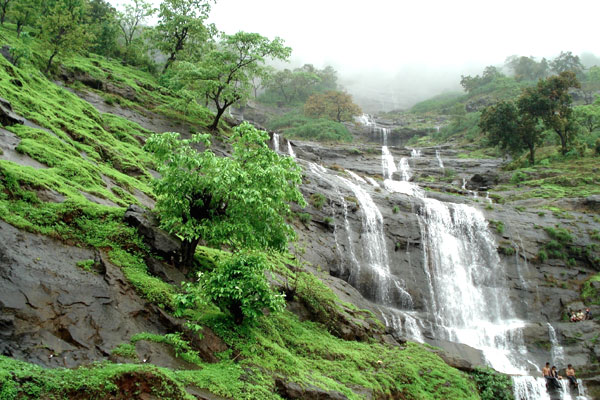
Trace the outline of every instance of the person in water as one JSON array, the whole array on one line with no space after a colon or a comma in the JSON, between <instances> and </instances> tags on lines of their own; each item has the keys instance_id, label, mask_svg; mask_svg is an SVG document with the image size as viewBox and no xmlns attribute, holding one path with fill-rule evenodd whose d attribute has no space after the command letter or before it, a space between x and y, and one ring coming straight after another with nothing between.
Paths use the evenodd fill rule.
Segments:
<instances>
[{"instance_id":1,"label":"person in water","mask_svg":"<svg viewBox=\"0 0 600 400\"><path fill-rule=\"evenodd\" d=\"M577 380L575 376L575 371L571 364L568 364L568 366L566 370L566 374L567 378L574 386L578 386L578 384Z\"/></svg>"},{"instance_id":2,"label":"person in water","mask_svg":"<svg viewBox=\"0 0 600 400\"><path fill-rule=\"evenodd\" d=\"M542 370L542 374L543 376L546 380L546 385L548 388L552 388L561 389L562 387L559 381L558 382L559 377L555 366L553 366L551 370L550 365L550 364L551 363L547 362Z\"/></svg>"}]
</instances>

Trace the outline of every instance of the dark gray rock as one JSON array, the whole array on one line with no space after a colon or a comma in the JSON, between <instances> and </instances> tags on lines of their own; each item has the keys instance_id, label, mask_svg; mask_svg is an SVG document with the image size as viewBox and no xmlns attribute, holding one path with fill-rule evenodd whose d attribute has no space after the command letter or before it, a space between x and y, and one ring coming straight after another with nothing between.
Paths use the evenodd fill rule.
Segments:
<instances>
[{"instance_id":1,"label":"dark gray rock","mask_svg":"<svg viewBox=\"0 0 600 400\"><path fill-rule=\"evenodd\" d=\"M497 185L499 178L498 174L491 172L481 174L477 173L478 174L473 175L466 185L466 189L481 191L486 191Z\"/></svg>"},{"instance_id":2,"label":"dark gray rock","mask_svg":"<svg viewBox=\"0 0 600 400\"><path fill-rule=\"evenodd\" d=\"M146 244L156 253L168 261L178 259L181 246L181 241L177 238L170 235L159 227L159 223L155 216L150 212L136 205L130 205L124 215L124 222L131 226L136 228Z\"/></svg>"},{"instance_id":3,"label":"dark gray rock","mask_svg":"<svg viewBox=\"0 0 600 400\"><path fill-rule=\"evenodd\" d=\"M9 46L5 45L3 45L0 49L0 54L8 61L12 64L15 65L15 61L10 51L11 49Z\"/></svg>"},{"instance_id":4,"label":"dark gray rock","mask_svg":"<svg viewBox=\"0 0 600 400\"><path fill-rule=\"evenodd\" d=\"M12 107L9 101L5 100L4 98L0 98L0 125L9 126L17 124L22 124L26 123L24 119L13 112Z\"/></svg>"},{"instance_id":5,"label":"dark gray rock","mask_svg":"<svg viewBox=\"0 0 600 400\"><path fill-rule=\"evenodd\" d=\"M344 394L333 391L327 391L310 384L301 386L300 384L283 379L285 378L278 377L275 381L277 394L278 394L285 399L319 400L343 400L348 398Z\"/></svg>"}]
</instances>

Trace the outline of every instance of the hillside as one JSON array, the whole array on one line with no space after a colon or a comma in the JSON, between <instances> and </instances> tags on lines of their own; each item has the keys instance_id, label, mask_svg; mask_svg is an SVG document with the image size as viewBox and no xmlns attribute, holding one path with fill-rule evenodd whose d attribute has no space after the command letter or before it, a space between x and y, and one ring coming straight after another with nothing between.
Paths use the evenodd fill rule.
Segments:
<instances>
[{"instance_id":1,"label":"hillside","mask_svg":"<svg viewBox=\"0 0 600 400\"><path fill-rule=\"evenodd\" d=\"M288 311L261 317L256 325L239 331L215 306L205 306L186 318L202 325L201 335L193 332L174 314L179 283L187 277L163 261L170 240L145 241L135 228L123 220L127 207L133 204L152 209L156 199L150 182L156 177L156 163L141 147L152 132L179 131L185 138L192 132L206 131L208 110L185 116L169 107L180 99L149 74L94 55L72 58L61 65L52 82L29 63L17 67L0 56L0 83L4 117L0 140L2 268L3 353L1 379L1 398L238 398L479 398L471 377L449 366L422 345L399 342L384 333L383 326L369 314L339 300L309 272L298 271L299 258L272 258L273 268L281 276L293 276L298 285L295 298L288 299ZM221 252L202 246L196 253L204 268L209 270ZM9 46L17 41L11 29L1 29L2 38ZM216 138L225 138L232 132L226 123Z\"/></svg>"},{"instance_id":2,"label":"hillside","mask_svg":"<svg viewBox=\"0 0 600 400\"><path fill-rule=\"evenodd\" d=\"M600 389L600 349L598 341L600 306L600 177L594 141L600 133L594 127L571 152L562 155L558 141L549 132L536 150L536 163L531 166L523 153L507 155L490 144L477 125L484 106L513 98L536 82L500 77L464 94L447 94L417 105L411 110L352 119L357 110L351 103L345 116L330 117L330 109L307 117L306 103L319 110L336 87L331 69L312 70L310 65L293 71L296 76L314 78L314 92L302 94L297 102L283 106L278 96L254 99L215 120L219 100L208 107L211 92L201 80L214 69L181 61L181 69L162 71L140 50L134 54L114 52L109 56L84 51L62 54L46 69L49 51L45 24L18 38L15 25L7 21L0 29L0 177L0 297L1 317L0 399L520 399L598 398ZM564 373L567 362L575 366L582 389L547 390L539 368L550 361ZM241 37L224 35L222 47L204 48L215 68L227 63L226 43ZM286 53L278 42L242 33L241 38ZM182 221L172 215L189 199L175 197L182 193L197 196ZM569 323L570 311L590 308L595 319ZM247 80L227 87L230 101L239 87L251 89ZM183 262L192 237L198 236L190 263ZM274 129L269 133L257 131L251 124ZM185 191L200 181L201 191ZM203 224L187 224L199 214ZM306 203L294 198L296 186Z\"/></svg>"}]
</instances>

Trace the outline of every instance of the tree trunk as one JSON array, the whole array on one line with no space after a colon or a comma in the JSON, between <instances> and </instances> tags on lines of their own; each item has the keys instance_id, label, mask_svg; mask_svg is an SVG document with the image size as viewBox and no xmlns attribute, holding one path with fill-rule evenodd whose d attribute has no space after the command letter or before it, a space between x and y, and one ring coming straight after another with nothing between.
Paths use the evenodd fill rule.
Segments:
<instances>
[{"instance_id":1,"label":"tree trunk","mask_svg":"<svg viewBox=\"0 0 600 400\"><path fill-rule=\"evenodd\" d=\"M45 75L48 74L49 71L52 64L52 62L57 53L56 49L51 55L49 59L46 67L44 73Z\"/></svg>"},{"instance_id":2,"label":"tree trunk","mask_svg":"<svg viewBox=\"0 0 600 400\"><path fill-rule=\"evenodd\" d=\"M214 131L217 130L218 124L220 120L220 119L224 112L226 108L227 107L221 108L217 107L217 113L213 122L209 129Z\"/></svg>"},{"instance_id":3,"label":"tree trunk","mask_svg":"<svg viewBox=\"0 0 600 400\"><path fill-rule=\"evenodd\" d=\"M164 74L170 66L175 60L176 53L171 53L170 57L167 60L162 72Z\"/></svg>"},{"instance_id":4,"label":"tree trunk","mask_svg":"<svg viewBox=\"0 0 600 400\"><path fill-rule=\"evenodd\" d=\"M237 301L235 302L229 306L229 311L233 317L236 325L241 325L244 319L244 315L241 308L241 304Z\"/></svg>"},{"instance_id":5,"label":"tree trunk","mask_svg":"<svg viewBox=\"0 0 600 400\"><path fill-rule=\"evenodd\" d=\"M183 240L181 247L181 258L177 266L179 268L183 271L186 272L190 270L193 267L195 251L199 242L199 239L195 239L193 240Z\"/></svg>"},{"instance_id":6,"label":"tree trunk","mask_svg":"<svg viewBox=\"0 0 600 400\"><path fill-rule=\"evenodd\" d=\"M558 135L560 139L561 143L561 153L563 156L566 155L567 151L568 151L567 146L567 136L566 132L562 132L558 130L556 130L556 132Z\"/></svg>"},{"instance_id":7,"label":"tree trunk","mask_svg":"<svg viewBox=\"0 0 600 400\"><path fill-rule=\"evenodd\" d=\"M17 23L17 28L16 30L17 36L19 39L23 26L23 24Z\"/></svg>"},{"instance_id":8,"label":"tree trunk","mask_svg":"<svg viewBox=\"0 0 600 400\"><path fill-rule=\"evenodd\" d=\"M529 148L529 160L531 164L531 165L535 165L535 147L532 145L530 145Z\"/></svg>"}]
</instances>

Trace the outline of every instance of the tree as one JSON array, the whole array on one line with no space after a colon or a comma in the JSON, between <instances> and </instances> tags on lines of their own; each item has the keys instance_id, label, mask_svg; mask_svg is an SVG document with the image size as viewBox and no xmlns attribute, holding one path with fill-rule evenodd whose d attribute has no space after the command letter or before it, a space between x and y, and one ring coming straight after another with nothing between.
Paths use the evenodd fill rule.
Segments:
<instances>
[{"instance_id":1,"label":"tree","mask_svg":"<svg viewBox=\"0 0 600 400\"><path fill-rule=\"evenodd\" d=\"M600 106L594 105L587 105L585 106L580 106L575 108L575 117L578 123L587 129L590 134L596 129L600 128Z\"/></svg>"},{"instance_id":2,"label":"tree","mask_svg":"<svg viewBox=\"0 0 600 400\"><path fill-rule=\"evenodd\" d=\"M0 0L0 24L3 25L4 25L5 20L7 13L9 5L11 2L11 0Z\"/></svg>"},{"instance_id":3,"label":"tree","mask_svg":"<svg viewBox=\"0 0 600 400\"><path fill-rule=\"evenodd\" d=\"M258 130L246 122L234 129L231 139L232 155L228 158L217 157L210 149L198 153L191 145L202 142L209 147L208 135L196 135L190 140L179 140L177 133L155 134L148 139L144 149L154 154L160 164L159 171L163 177L153 183L158 199L156 205L162 227L182 239L182 255L179 264L185 268L191 267L195 250L200 240L213 245L226 245L234 249L250 248L283 251L287 249L288 240L294 238L294 231L284 220L290 213L289 202L295 202L304 207L305 202L297 187L301 182L301 169L291 157L282 157L270 150L267 144L269 137L266 132Z\"/></svg>"},{"instance_id":4,"label":"tree","mask_svg":"<svg viewBox=\"0 0 600 400\"><path fill-rule=\"evenodd\" d=\"M130 46L140 25L144 23L147 18L155 13L155 10L152 6L152 4L144 0L132 0L134 4L125 4L124 11L118 13L118 23L122 33L122 34L127 50Z\"/></svg>"},{"instance_id":5,"label":"tree","mask_svg":"<svg viewBox=\"0 0 600 400\"><path fill-rule=\"evenodd\" d=\"M41 3L41 0L20 0L13 3L10 8L8 13L11 20L15 21L16 27L17 37L20 37L23 27L30 24L37 18Z\"/></svg>"},{"instance_id":6,"label":"tree","mask_svg":"<svg viewBox=\"0 0 600 400\"><path fill-rule=\"evenodd\" d=\"M226 109L234 103L245 100L250 96L252 78L262 73L266 58L285 60L289 57L292 49L284 46L281 38L276 38L272 41L256 33L239 32L233 35L223 35L222 40L197 63L180 62L173 80L184 90L191 90L197 93L199 97L212 101L216 109L216 115L209 129L216 130L221 117Z\"/></svg>"},{"instance_id":7,"label":"tree","mask_svg":"<svg viewBox=\"0 0 600 400\"><path fill-rule=\"evenodd\" d=\"M91 0L87 15L87 21L90 30L96 39L90 49L95 53L110 57L118 54L117 40L120 30L117 18L117 10L104 0Z\"/></svg>"},{"instance_id":8,"label":"tree","mask_svg":"<svg viewBox=\"0 0 600 400\"><path fill-rule=\"evenodd\" d=\"M528 97L527 111L532 115L536 117L541 118L546 128L554 131L559 137L561 144L561 151L564 156L567 153L577 133L577 126L573 117L572 98L569 93L569 88L579 88L580 85L573 71L566 71L554 76L538 81L537 86L533 88L528 88L524 90Z\"/></svg>"},{"instance_id":9,"label":"tree","mask_svg":"<svg viewBox=\"0 0 600 400\"><path fill-rule=\"evenodd\" d=\"M88 47L93 38L92 34L88 32L84 23L86 14L87 4L86 0L57 0L44 17L41 24L41 39L47 46L50 51L50 56L46 64L45 73L48 73L55 57L61 54L70 53L82 50Z\"/></svg>"},{"instance_id":10,"label":"tree","mask_svg":"<svg viewBox=\"0 0 600 400\"><path fill-rule=\"evenodd\" d=\"M263 309L267 308L270 312L281 311L285 308L284 295L277 293L271 289L264 273L269 267L269 262L264 253L256 252L240 252L227 259L220 261L214 270L200 275L198 286L188 285L188 293L195 294L199 297L203 297L212 302L220 309L231 314L235 323L239 325L248 320L253 321L263 314Z\"/></svg>"},{"instance_id":11,"label":"tree","mask_svg":"<svg viewBox=\"0 0 600 400\"><path fill-rule=\"evenodd\" d=\"M535 117L525 111L524 97L519 98L519 107L512 101L502 101L483 110L480 119L479 126L483 132L487 133L490 144L499 146L503 150L507 151L512 154L517 154L525 149L529 149L529 160L531 165L535 164L535 149L542 141L542 131Z\"/></svg>"},{"instance_id":12,"label":"tree","mask_svg":"<svg viewBox=\"0 0 600 400\"><path fill-rule=\"evenodd\" d=\"M512 69L516 80L536 80L545 78L548 73L548 62L544 57L539 63L532 57L518 56L514 55L506 58L505 64L508 68Z\"/></svg>"},{"instance_id":13,"label":"tree","mask_svg":"<svg viewBox=\"0 0 600 400\"><path fill-rule=\"evenodd\" d=\"M550 65L553 71L559 74L563 72L570 71L574 72L577 75L582 75L584 68L580 61L579 56L574 56L571 51L565 52L561 51L560 55L550 62Z\"/></svg>"},{"instance_id":14,"label":"tree","mask_svg":"<svg viewBox=\"0 0 600 400\"><path fill-rule=\"evenodd\" d=\"M354 116L361 115L362 113L360 107L353 103L352 96L347 93L336 91L329 91L324 93L315 94L308 98L304 106L305 115L314 118L327 118L339 122L352 120Z\"/></svg>"},{"instance_id":15,"label":"tree","mask_svg":"<svg viewBox=\"0 0 600 400\"><path fill-rule=\"evenodd\" d=\"M163 68L163 73L168 69L177 58L177 56L186 46L188 42L192 42L196 46L200 46L210 38L214 33L214 26L205 26L205 21L208 17L210 10L209 0L165 0L160 4L159 19L158 23L154 30L153 37L154 45L161 51L169 56Z\"/></svg>"},{"instance_id":16,"label":"tree","mask_svg":"<svg viewBox=\"0 0 600 400\"><path fill-rule=\"evenodd\" d=\"M460 83L466 91L470 93L474 90L487 84L492 82L496 79L505 76L494 66L487 66L484 70L482 76L477 75L473 77L469 76L465 76L461 75L461 79Z\"/></svg>"}]
</instances>

